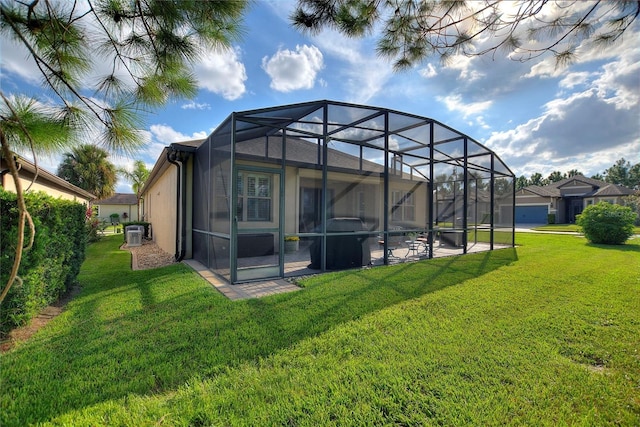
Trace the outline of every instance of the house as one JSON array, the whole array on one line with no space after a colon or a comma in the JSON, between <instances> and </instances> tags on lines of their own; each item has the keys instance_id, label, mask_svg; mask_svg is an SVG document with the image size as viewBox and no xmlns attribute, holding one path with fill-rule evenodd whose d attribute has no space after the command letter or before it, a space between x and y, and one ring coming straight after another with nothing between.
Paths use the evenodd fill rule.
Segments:
<instances>
[{"instance_id":1,"label":"house","mask_svg":"<svg viewBox=\"0 0 640 427\"><path fill-rule=\"evenodd\" d=\"M98 219L107 222L111 222L111 216L117 214L117 222L120 223L125 222L138 221L138 201L135 193L116 193L112 196L107 198L94 201L93 204L94 210Z\"/></svg>"},{"instance_id":2,"label":"house","mask_svg":"<svg viewBox=\"0 0 640 427\"><path fill-rule=\"evenodd\" d=\"M19 156L15 156L15 161L18 168L18 173L23 191L41 191L55 198L60 198L75 201L79 203L89 205L96 196L39 167L32 162ZM13 178L9 171L9 166L5 157L0 157L0 184L4 190L14 192L16 191L16 186Z\"/></svg>"},{"instance_id":3,"label":"house","mask_svg":"<svg viewBox=\"0 0 640 427\"><path fill-rule=\"evenodd\" d=\"M581 213L585 207L603 201L615 204L621 204L623 197L634 194L634 191L625 187L586 177L578 175L543 186L532 185L521 189L516 192L515 224L545 224L549 222L548 216L553 215L556 223L574 223L577 215Z\"/></svg>"},{"instance_id":4,"label":"house","mask_svg":"<svg viewBox=\"0 0 640 427\"><path fill-rule=\"evenodd\" d=\"M164 149L144 186L144 216L151 225L151 237L163 249L181 259L192 259L231 283L237 283L367 265L387 264L410 258L420 258L513 246L514 175L495 153L471 138L432 119L387 109L325 100L233 113L206 139L173 143ZM298 241L292 253L285 250L285 239Z\"/></svg>"}]
</instances>

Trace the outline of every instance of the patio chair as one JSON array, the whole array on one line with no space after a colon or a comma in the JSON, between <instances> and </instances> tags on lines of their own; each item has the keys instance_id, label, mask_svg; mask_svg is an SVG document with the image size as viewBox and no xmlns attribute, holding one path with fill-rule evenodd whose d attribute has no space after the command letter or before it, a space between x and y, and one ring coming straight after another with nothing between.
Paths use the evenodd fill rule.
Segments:
<instances>
[{"instance_id":1,"label":"patio chair","mask_svg":"<svg viewBox=\"0 0 640 427\"><path fill-rule=\"evenodd\" d=\"M394 250L404 247L404 241L403 243L404 236L400 235L392 235L388 237L387 252L387 257L390 259L401 259L394 254ZM384 237L382 237L378 240L378 244L384 246L385 242Z\"/></svg>"}]
</instances>

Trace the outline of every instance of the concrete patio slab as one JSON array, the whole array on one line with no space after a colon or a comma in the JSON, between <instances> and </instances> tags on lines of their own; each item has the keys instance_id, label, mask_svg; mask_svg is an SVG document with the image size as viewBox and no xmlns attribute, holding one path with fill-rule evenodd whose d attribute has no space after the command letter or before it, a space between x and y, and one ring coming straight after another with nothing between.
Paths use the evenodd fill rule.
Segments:
<instances>
[{"instance_id":1,"label":"concrete patio slab","mask_svg":"<svg viewBox=\"0 0 640 427\"><path fill-rule=\"evenodd\" d=\"M191 259L181 261L185 264L189 266L197 272L202 277L215 287L218 291L231 300L240 300L254 298L259 298L271 295L301 290L301 288L290 283L282 279L275 279L266 281L254 282L232 285L216 275L199 262Z\"/></svg>"}]
</instances>

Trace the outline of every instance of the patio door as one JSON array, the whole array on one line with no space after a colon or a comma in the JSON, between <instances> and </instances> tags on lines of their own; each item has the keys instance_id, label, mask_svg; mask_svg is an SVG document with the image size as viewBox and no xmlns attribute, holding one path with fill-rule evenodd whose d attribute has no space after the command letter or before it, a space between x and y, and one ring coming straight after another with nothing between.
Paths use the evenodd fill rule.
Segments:
<instances>
[{"instance_id":1,"label":"patio door","mask_svg":"<svg viewBox=\"0 0 640 427\"><path fill-rule=\"evenodd\" d=\"M245 167L238 166L235 178L235 193L234 197L235 205L234 227L235 235L235 267L232 273L232 283L278 277L282 276L284 259L280 250L282 243L281 227L283 211L282 207L283 185L281 171L267 168Z\"/></svg>"}]
</instances>

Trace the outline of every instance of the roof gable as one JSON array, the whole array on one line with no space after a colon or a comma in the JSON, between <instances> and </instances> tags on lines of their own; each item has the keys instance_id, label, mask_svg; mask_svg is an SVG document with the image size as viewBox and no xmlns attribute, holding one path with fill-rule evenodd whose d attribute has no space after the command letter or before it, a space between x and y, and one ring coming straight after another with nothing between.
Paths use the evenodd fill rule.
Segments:
<instances>
[{"instance_id":1,"label":"roof gable","mask_svg":"<svg viewBox=\"0 0 640 427\"><path fill-rule=\"evenodd\" d=\"M93 205L137 205L137 199L136 194L130 193L115 193L114 195L108 198L103 199L95 201Z\"/></svg>"},{"instance_id":2,"label":"roof gable","mask_svg":"<svg viewBox=\"0 0 640 427\"><path fill-rule=\"evenodd\" d=\"M584 186L591 187L596 189L601 187L607 183L597 180L578 175L576 176L564 179L555 183L555 188L562 189L562 188L580 186Z\"/></svg>"},{"instance_id":3,"label":"roof gable","mask_svg":"<svg viewBox=\"0 0 640 427\"><path fill-rule=\"evenodd\" d=\"M586 177L582 175L576 175L544 186L531 185L523 188L518 191L522 192L526 191L539 196L548 197L562 197L563 190L567 190L573 187L591 187L591 190L580 194L583 197L589 197L624 196L634 194L634 191L623 186L609 183L595 179Z\"/></svg>"}]
</instances>

